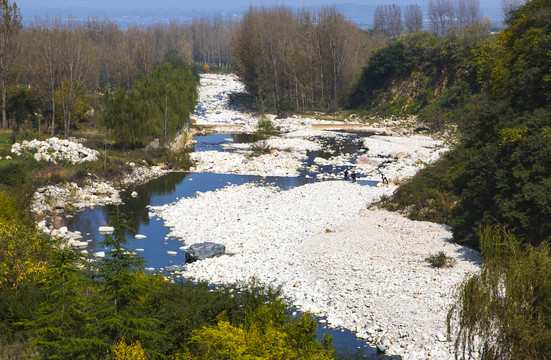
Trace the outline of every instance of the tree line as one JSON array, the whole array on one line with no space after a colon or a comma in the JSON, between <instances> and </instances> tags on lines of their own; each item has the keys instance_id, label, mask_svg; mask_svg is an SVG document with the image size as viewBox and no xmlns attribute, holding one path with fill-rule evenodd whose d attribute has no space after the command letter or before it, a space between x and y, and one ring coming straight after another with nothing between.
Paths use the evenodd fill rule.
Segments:
<instances>
[{"instance_id":1,"label":"tree line","mask_svg":"<svg viewBox=\"0 0 551 360\"><path fill-rule=\"evenodd\" d=\"M122 88L131 89L142 76L151 74L156 66L169 51L175 51L186 63L207 62L216 65L226 65L230 63L229 40L233 23L220 17L201 17L188 24L172 23L165 25L158 24L146 27L132 26L124 31L116 24L106 19L92 18L83 22L78 22L72 19L62 20L58 18L36 18L23 28L21 13L15 2L3 0L0 4L0 77L2 88L2 129L17 128L26 120L37 129L52 134L59 128L63 128L63 133L66 137L77 120L84 117L91 108L90 104L96 102L97 95Z\"/></svg>"},{"instance_id":2,"label":"tree line","mask_svg":"<svg viewBox=\"0 0 551 360\"><path fill-rule=\"evenodd\" d=\"M304 9L297 13L285 6L275 6L268 8L250 8L244 15L239 25L236 29L231 48L234 68L249 90L265 108L277 111L324 109L336 109L343 104L348 86L353 80L372 51L387 41L381 36L368 36L334 8L324 7L315 12Z\"/></svg>"}]
</instances>

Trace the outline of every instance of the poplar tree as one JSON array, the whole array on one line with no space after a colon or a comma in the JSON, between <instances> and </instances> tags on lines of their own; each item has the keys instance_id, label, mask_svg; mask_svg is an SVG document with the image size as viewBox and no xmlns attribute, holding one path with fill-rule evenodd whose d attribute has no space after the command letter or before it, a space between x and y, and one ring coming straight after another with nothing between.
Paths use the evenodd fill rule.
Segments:
<instances>
[{"instance_id":1,"label":"poplar tree","mask_svg":"<svg viewBox=\"0 0 551 360\"><path fill-rule=\"evenodd\" d=\"M22 15L16 3L11 3L7 0L0 0L0 74L1 92L2 114L2 127L5 131L8 127L8 122L6 109L7 107L7 94L8 78L10 74L11 68L17 53L17 37L21 27Z\"/></svg>"}]
</instances>

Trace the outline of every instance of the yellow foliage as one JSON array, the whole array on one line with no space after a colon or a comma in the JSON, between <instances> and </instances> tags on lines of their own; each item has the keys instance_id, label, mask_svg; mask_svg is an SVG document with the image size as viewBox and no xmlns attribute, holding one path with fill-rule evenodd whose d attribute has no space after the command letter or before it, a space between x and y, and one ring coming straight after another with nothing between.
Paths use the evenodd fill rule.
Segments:
<instances>
[{"instance_id":1,"label":"yellow foliage","mask_svg":"<svg viewBox=\"0 0 551 360\"><path fill-rule=\"evenodd\" d=\"M527 131L526 129L514 129L509 128L505 129L503 129L500 133L502 137L502 141L500 143L501 146L504 146L508 144L513 144L522 141L525 137L525 135Z\"/></svg>"},{"instance_id":2,"label":"yellow foliage","mask_svg":"<svg viewBox=\"0 0 551 360\"><path fill-rule=\"evenodd\" d=\"M326 351L317 342L299 345L290 340L290 336L286 331L285 325L277 324L269 315L260 319L253 320L253 324L246 328L235 327L225 320L220 320L216 326L207 326L193 332L191 339L192 350L180 355L178 360L193 359L232 359L236 360L285 359L297 359L328 360L332 359L332 351ZM263 309L259 309L259 313L264 315Z\"/></svg>"},{"instance_id":3,"label":"yellow foliage","mask_svg":"<svg viewBox=\"0 0 551 360\"><path fill-rule=\"evenodd\" d=\"M45 241L35 228L24 224L19 221L0 218L0 286L17 289L24 283L36 281L39 282L44 280L43 276L46 270L46 264L43 260L45 248Z\"/></svg>"},{"instance_id":4,"label":"yellow foliage","mask_svg":"<svg viewBox=\"0 0 551 360\"><path fill-rule=\"evenodd\" d=\"M203 67L203 70L206 72L210 72L211 68L209 64L205 63Z\"/></svg>"},{"instance_id":5,"label":"yellow foliage","mask_svg":"<svg viewBox=\"0 0 551 360\"><path fill-rule=\"evenodd\" d=\"M124 338L115 344L113 349L114 355L116 360L146 360L147 358L145 351L140 341L132 342L131 344L127 344Z\"/></svg>"}]
</instances>

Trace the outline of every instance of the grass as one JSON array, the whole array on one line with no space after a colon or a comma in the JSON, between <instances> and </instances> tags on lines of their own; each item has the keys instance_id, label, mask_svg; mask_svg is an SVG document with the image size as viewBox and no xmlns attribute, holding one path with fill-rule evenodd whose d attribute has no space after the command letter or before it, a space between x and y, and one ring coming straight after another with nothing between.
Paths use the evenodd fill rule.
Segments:
<instances>
[{"instance_id":1,"label":"grass","mask_svg":"<svg viewBox=\"0 0 551 360\"><path fill-rule=\"evenodd\" d=\"M10 154L12 142L11 140L12 136L12 132L10 131L1 131L0 129L0 156L4 157L5 156Z\"/></svg>"}]
</instances>

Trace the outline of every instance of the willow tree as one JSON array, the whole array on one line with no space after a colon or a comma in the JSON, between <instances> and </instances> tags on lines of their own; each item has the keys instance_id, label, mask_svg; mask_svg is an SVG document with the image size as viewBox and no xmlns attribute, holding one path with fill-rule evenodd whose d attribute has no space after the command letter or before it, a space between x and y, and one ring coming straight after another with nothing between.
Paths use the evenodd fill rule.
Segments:
<instances>
[{"instance_id":1,"label":"willow tree","mask_svg":"<svg viewBox=\"0 0 551 360\"><path fill-rule=\"evenodd\" d=\"M5 131L8 127L8 122L6 109L7 107L7 93L8 79L18 48L17 37L21 27L22 15L16 3L12 3L8 0L0 0L0 76L1 88L2 116L2 127Z\"/></svg>"},{"instance_id":2,"label":"willow tree","mask_svg":"<svg viewBox=\"0 0 551 360\"><path fill-rule=\"evenodd\" d=\"M551 252L548 244L543 244L537 247L522 246L520 241L502 227L487 225L481 229L481 249L484 261L480 274L472 275L460 286L455 303L449 313L448 318L449 333L455 340L456 357L462 359L472 358L475 353L484 359L506 360L525 359L548 359L551 352Z\"/></svg>"},{"instance_id":3,"label":"willow tree","mask_svg":"<svg viewBox=\"0 0 551 360\"><path fill-rule=\"evenodd\" d=\"M133 147L140 146L153 137L162 138L165 145L169 143L173 135L184 128L195 107L197 96L197 79L193 74L190 67L179 58L176 51L172 51L165 57L165 61L155 67L150 75L145 77L130 90L118 89L115 94L107 96L105 113L103 117L106 128L111 131L116 141L126 147Z\"/></svg>"}]
</instances>

